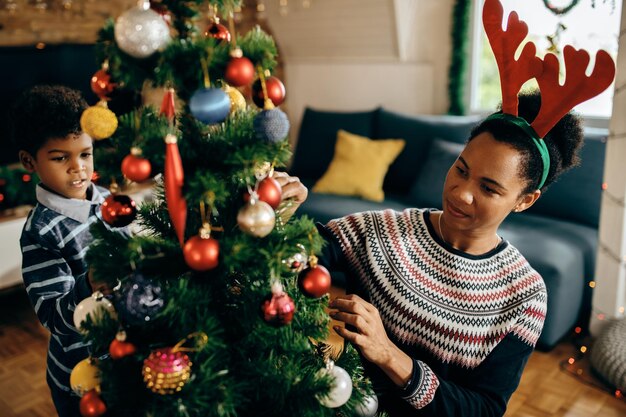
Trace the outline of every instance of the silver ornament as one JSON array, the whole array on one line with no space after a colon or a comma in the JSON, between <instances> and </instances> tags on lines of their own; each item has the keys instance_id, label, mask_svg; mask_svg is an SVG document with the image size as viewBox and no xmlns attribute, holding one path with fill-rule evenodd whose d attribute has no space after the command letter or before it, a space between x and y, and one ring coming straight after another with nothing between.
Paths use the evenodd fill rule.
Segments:
<instances>
[{"instance_id":1,"label":"silver ornament","mask_svg":"<svg viewBox=\"0 0 626 417\"><path fill-rule=\"evenodd\" d=\"M133 8L123 13L116 21L114 31L115 39L120 49L126 53L136 58L145 58L151 55L158 50L162 50L170 41L170 30L167 24L161 16L156 12L149 8L149 1L143 1L141 6Z\"/></svg>"},{"instance_id":2,"label":"silver ornament","mask_svg":"<svg viewBox=\"0 0 626 417\"><path fill-rule=\"evenodd\" d=\"M73 319L75 327L82 332L86 331L81 327L81 323L86 320L87 315L91 315L92 321L97 314L101 314L100 310L108 312L112 317L116 318L116 313L113 304L103 296L101 292L96 291L89 297L81 301L75 308L73 315Z\"/></svg>"},{"instance_id":3,"label":"silver ornament","mask_svg":"<svg viewBox=\"0 0 626 417\"><path fill-rule=\"evenodd\" d=\"M253 236L260 237L265 237L272 231L275 225L275 221L276 217L274 209L267 203L256 199L253 194L248 203L241 208L238 213L237 220L239 226L242 231Z\"/></svg>"},{"instance_id":4,"label":"silver ornament","mask_svg":"<svg viewBox=\"0 0 626 417\"><path fill-rule=\"evenodd\" d=\"M376 395L367 396L363 398L363 402L359 404L355 407L355 411L358 416L363 417L374 417L378 409L378 399Z\"/></svg>"},{"instance_id":5,"label":"silver ornament","mask_svg":"<svg viewBox=\"0 0 626 417\"><path fill-rule=\"evenodd\" d=\"M352 381L350 375L342 368L334 365L333 361L329 360L325 368L318 371L322 374L330 375L334 380L331 386L330 392L325 396L318 396L317 398L322 405L329 408L336 408L345 404L350 398L352 391Z\"/></svg>"}]
</instances>

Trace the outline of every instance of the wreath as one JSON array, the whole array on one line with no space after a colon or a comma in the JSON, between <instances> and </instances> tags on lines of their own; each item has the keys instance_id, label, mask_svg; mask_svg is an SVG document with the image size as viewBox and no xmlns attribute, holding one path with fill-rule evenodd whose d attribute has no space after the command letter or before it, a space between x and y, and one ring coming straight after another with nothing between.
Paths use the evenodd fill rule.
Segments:
<instances>
[{"instance_id":1,"label":"wreath","mask_svg":"<svg viewBox=\"0 0 626 417\"><path fill-rule=\"evenodd\" d=\"M552 4L553 3L549 0L543 0L543 2L546 8L547 8L553 13L557 15L563 15L567 13L579 3L579 0L571 0L571 2L567 5L563 7L558 7Z\"/></svg>"}]
</instances>

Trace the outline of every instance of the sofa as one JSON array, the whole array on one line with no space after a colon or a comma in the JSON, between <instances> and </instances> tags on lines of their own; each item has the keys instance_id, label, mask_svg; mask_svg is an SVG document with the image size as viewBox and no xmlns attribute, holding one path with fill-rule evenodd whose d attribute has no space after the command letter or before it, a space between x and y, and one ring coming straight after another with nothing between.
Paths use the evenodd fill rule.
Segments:
<instances>
[{"instance_id":1,"label":"sofa","mask_svg":"<svg viewBox=\"0 0 626 417\"><path fill-rule=\"evenodd\" d=\"M460 152L472 128L480 119L474 116L457 116L407 115L381 108L369 111L349 112L321 111L306 107L302 120L290 169L291 174L299 177L309 188L308 200L298 209L299 215L306 215L321 223L352 213L389 208L400 211L410 207L441 207L441 193L447 171ZM607 129L585 128L585 144L581 152L582 165L567 172L527 211L510 215L501 226L499 234L517 247L544 279L548 294L548 309L543 331L538 343L538 349L550 350L576 326L586 331L591 309L592 288L589 284L594 276L602 186L603 168ZM326 172L333 158L337 133L340 129L375 140L394 138L404 139L406 145L389 167L383 182L384 200L379 202L351 196L317 192L312 187Z\"/></svg>"}]
</instances>

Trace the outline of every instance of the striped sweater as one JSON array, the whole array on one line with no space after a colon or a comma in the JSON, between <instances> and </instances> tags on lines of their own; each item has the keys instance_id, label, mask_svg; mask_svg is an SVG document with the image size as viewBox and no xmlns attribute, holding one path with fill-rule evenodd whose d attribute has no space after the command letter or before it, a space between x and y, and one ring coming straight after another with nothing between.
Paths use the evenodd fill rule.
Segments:
<instances>
[{"instance_id":1,"label":"striped sweater","mask_svg":"<svg viewBox=\"0 0 626 417\"><path fill-rule=\"evenodd\" d=\"M81 360L88 356L88 348L73 323L73 313L77 304L91 295L92 291L87 278L88 268L83 259L92 239L89 229L90 225L101 220L100 206L107 191L92 185L90 194L91 198L87 200L70 199L57 195L38 185L36 190L38 202L29 214L20 239L23 258L22 263L22 274L28 296L40 321L51 333L47 361L47 379L51 389L71 393L69 378L72 369Z\"/></svg>"},{"instance_id":2,"label":"striped sweater","mask_svg":"<svg viewBox=\"0 0 626 417\"><path fill-rule=\"evenodd\" d=\"M402 212L386 211L359 213L331 221L319 229L329 242L320 261L330 269L346 272L348 292L361 295L378 309L390 339L413 359L413 374L407 387L399 389L375 366L365 362L366 371L372 380L382 406L393 416L503 416L509 398L518 386L522 371L540 335L546 311L547 294L543 280L514 247L505 241L485 255L473 256L457 250L439 239L430 221L430 210L408 209Z\"/></svg>"}]
</instances>

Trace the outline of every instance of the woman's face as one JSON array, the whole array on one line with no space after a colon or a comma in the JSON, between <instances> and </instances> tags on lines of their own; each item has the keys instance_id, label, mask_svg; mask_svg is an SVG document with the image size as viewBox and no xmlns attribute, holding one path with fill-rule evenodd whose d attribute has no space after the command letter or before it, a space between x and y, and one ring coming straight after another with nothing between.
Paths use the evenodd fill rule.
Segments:
<instances>
[{"instance_id":1,"label":"woman's face","mask_svg":"<svg viewBox=\"0 0 626 417\"><path fill-rule=\"evenodd\" d=\"M495 140L491 133L483 132L470 141L448 172L444 186L443 197L443 213L445 224L460 231L479 232L491 232L496 230L499 225L512 210L520 211L529 207L538 197L540 193L521 194L527 184L520 174L520 164L522 160L520 153L510 145Z\"/></svg>"}]
</instances>

